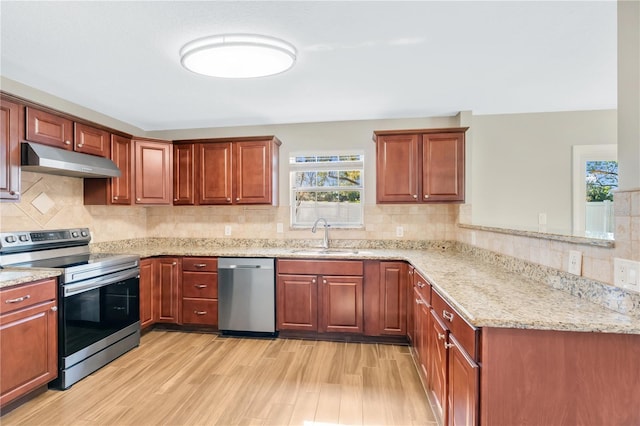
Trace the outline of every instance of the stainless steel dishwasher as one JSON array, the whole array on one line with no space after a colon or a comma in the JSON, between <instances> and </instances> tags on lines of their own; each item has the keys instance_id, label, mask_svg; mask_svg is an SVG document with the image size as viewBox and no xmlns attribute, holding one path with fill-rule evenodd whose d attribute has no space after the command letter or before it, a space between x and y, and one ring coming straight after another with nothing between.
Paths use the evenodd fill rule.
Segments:
<instances>
[{"instance_id":1,"label":"stainless steel dishwasher","mask_svg":"<svg viewBox=\"0 0 640 426\"><path fill-rule=\"evenodd\" d=\"M224 334L252 335L263 336L275 336L275 262L273 258L228 258L220 257L218 261L218 324L220 331Z\"/></svg>"}]
</instances>

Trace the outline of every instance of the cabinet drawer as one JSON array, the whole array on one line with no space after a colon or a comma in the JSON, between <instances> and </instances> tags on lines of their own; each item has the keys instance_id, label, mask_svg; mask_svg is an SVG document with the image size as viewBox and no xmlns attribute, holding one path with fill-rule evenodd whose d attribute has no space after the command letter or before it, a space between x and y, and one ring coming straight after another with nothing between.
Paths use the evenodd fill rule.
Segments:
<instances>
[{"instance_id":1,"label":"cabinet drawer","mask_svg":"<svg viewBox=\"0 0 640 426\"><path fill-rule=\"evenodd\" d=\"M43 302L52 300L56 300L57 286L57 279L48 279L14 287L7 288L0 291L0 314L12 311Z\"/></svg>"},{"instance_id":2,"label":"cabinet drawer","mask_svg":"<svg viewBox=\"0 0 640 426\"><path fill-rule=\"evenodd\" d=\"M194 324L216 326L218 325L218 305L217 300L201 299L183 299L182 304L182 322L185 324Z\"/></svg>"},{"instance_id":3,"label":"cabinet drawer","mask_svg":"<svg viewBox=\"0 0 640 426\"><path fill-rule=\"evenodd\" d=\"M182 273L182 296L186 298L202 298L217 299L217 272L187 272Z\"/></svg>"},{"instance_id":4,"label":"cabinet drawer","mask_svg":"<svg viewBox=\"0 0 640 426\"><path fill-rule=\"evenodd\" d=\"M182 261L182 271L192 271L213 272L217 272L217 258L213 257L184 257Z\"/></svg>"},{"instance_id":5,"label":"cabinet drawer","mask_svg":"<svg viewBox=\"0 0 640 426\"><path fill-rule=\"evenodd\" d=\"M299 274L353 276L359 276L363 275L363 261L345 261L323 260L302 260L285 259L277 261L277 265L278 273L283 274Z\"/></svg>"},{"instance_id":6,"label":"cabinet drawer","mask_svg":"<svg viewBox=\"0 0 640 426\"><path fill-rule=\"evenodd\" d=\"M436 290L432 290L432 307L436 316L445 324L456 339L473 360L477 362L477 344L478 330L469 324L438 294Z\"/></svg>"}]
</instances>

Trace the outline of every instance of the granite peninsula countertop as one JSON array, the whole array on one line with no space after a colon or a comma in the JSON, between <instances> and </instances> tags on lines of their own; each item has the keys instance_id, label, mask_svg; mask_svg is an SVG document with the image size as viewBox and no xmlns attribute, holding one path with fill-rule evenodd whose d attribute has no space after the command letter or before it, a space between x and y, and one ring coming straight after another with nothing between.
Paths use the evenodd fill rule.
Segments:
<instances>
[{"instance_id":1,"label":"granite peninsula countertop","mask_svg":"<svg viewBox=\"0 0 640 426\"><path fill-rule=\"evenodd\" d=\"M401 260L408 261L431 283L433 287L467 322L476 327L493 327L569 331L640 334L640 314L623 314L587 300L553 288L547 284L490 263L453 248L432 248L417 250L383 249L357 249L357 253L308 254L295 252L296 248L211 247L186 244L158 244L148 247L122 246L117 248L118 252L138 255L142 258L156 256L263 257L316 259L350 259ZM2 270L0 274L0 287L18 284L12 276L16 272ZM34 270L31 281L46 277L46 272ZM107 250L115 252L116 248L111 244Z\"/></svg>"},{"instance_id":2,"label":"granite peninsula countertop","mask_svg":"<svg viewBox=\"0 0 640 426\"><path fill-rule=\"evenodd\" d=\"M52 269L31 269L27 270L18 268L8 268L0 270L0 289L34 281L54 277L61 275L61 271Z\"/></svg>"}]
</instances>

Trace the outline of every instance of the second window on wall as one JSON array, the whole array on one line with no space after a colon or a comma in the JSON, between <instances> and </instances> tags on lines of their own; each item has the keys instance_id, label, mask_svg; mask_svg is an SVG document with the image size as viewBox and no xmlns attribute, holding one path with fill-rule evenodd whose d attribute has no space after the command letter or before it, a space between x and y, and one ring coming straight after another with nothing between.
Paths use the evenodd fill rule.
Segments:
<instances>
[{"instance_id":1,"label":"second window on wall","mask_svg":"<svg viewBox=\"0 0 640 426\"><path fill-rule=\"evenodd\" d=\"M325 218L332 227L358 228L363 226L364 186L364 154L360 152L306 152L302 153L291 153L289 161L290 174L291 218L291 226L300 228L311 227L318 217Z\"/></svg>"}]
</instances>

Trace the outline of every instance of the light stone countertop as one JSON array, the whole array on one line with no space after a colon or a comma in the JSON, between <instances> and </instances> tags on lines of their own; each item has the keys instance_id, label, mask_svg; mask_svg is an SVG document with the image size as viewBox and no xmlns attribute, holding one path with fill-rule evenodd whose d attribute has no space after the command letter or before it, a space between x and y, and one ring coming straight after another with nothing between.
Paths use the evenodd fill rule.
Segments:
<instances>
[{"instance_id":1,"label":"light stone countertop","mask_svg":"<svg viewBox=\"0 0 640 426\"><path fill-rule=\"evenodd\" d=\"M434 289L470 324L477 327L491 327L635 334L640 334L640 315L630 315L619 313L534 280L456 250L432 248L420 250L376 249L359 249L357 254L308 254L294 253L292 248L203 247L186 244L159 244L152 247L119 247L118 252L138 255L142 258L156 256L271 257L279 258L404 260L409 262L432 284ZM0 273L0 288L7 286L58 275L55 271L17 272L3 269Z\"/></svg>"},{"instance_id":2,"label":"light stone countertop","mask_svg":"<svg viewBox=\"0 0 640 426\"><path fill-rule=\"evenodd\" d=\"M43 279L60 276L62 271L53 269L31 269L27 270L18 268L8 268L0 270L0 289L3 288L31 282Z\"/></svg>"}]
</instances>

